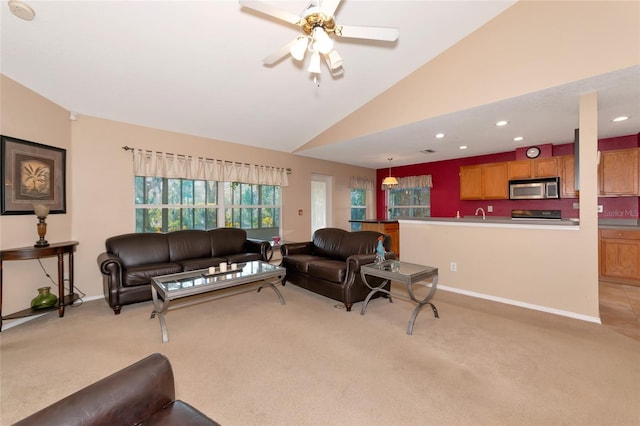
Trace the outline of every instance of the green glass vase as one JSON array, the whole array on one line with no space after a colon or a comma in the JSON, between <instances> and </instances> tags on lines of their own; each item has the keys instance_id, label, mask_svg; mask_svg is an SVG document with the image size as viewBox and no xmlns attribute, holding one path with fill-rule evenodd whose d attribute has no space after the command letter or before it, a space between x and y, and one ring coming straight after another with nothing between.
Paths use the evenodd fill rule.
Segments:
<instances>
[{"instance_id":1,"label":"green glass vase","mask_svg":"<svg viewBox=\"0 0 640 426\"><path fill-rule=\"evenodd\" d=\"M31 307L34 309L42 309L51 307L55 305L57 301L57 296L51 293L50 292L50 287L42 287L38 289L38 294L31 302Z\"/></svg>"}]
</instances>

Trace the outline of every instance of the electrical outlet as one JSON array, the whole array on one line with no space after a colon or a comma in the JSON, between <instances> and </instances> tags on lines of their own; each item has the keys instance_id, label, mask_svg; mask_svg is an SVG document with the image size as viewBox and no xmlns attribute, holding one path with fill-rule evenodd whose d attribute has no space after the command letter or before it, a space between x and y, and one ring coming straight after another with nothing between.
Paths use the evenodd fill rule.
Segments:
<instances>
[{"instance_id":1,"label":"electrical outlet","mask_svg":"<svg viewBox=\"0 0 640 426\"><path fill-rule=\"evenodd\" d=\"M450 270L453 272L457 272L457 263L455 262L451 262L450 265Z\"/></svg>"},{"instance_id":2,"label":"electrical outlet","mask_svg":"<svg viewBox=\"0 0 640 426\"><path fill-rule=\"evenodd\" d=\"M579 202L574 202L573 205L573 209L577 209L575 210L579 209Z\"/></svg>"},{"instance_id":3,"label":"electrical outlet","mask_svg":"<svg viewBox=\"0 0 640 426\"><path fill-rule=\"evenodd\" d=\"M598 205L597 208L598 213L602 213L603 211L603 205Z\"/></svg>"},{"instance_id":4,"label":"electrical outlet","mask_svg":"<svg viewBox=\"0 0 640 426\"><path fill-rule=\"evenodd\" d=\"M487 212L491 213L492 211L493 213L493 207L494 206L491 205L487 206Z\"/></svg>"}]
</instances>

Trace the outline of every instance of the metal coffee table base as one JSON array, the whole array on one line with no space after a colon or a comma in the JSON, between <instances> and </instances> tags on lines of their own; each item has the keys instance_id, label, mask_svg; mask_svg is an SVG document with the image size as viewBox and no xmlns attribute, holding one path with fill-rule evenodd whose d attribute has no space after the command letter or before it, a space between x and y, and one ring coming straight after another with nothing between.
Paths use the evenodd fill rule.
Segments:
<instances>
[{"instance_id":1,"label":"metal coffee table base","mask_svg":"<svg viewBox=\"0 0 640 426\"><path fill-rule=\"evenodd\" d=\"M173 274L152 278L152 297L154 308L150 316L151 319L158 317L160 323L163 343L169 340L165 315L169 309L169 304L174 309L178 307L185 307L196 304L249 292L256 290L260 292L263 287L271 287L278 297L281 305L286 304L283 296L276 286L281 284L286 272L283 268L260 261L244 263L239 269L216 274L207 274L207 270L202 270ZM177 304L171 302L175 300L197 295L203 295L210 292L214 295L199 298ZM227 290L214 294L220 290Z\"/></svg>"},{"instance_id":2,"label":"metal coffee table base","mask_svg":"<svg viewBox=\"0 0 640 426\"><path fill-rule=\"evenodd\" d=\"M361 311L361 315L364 315L369 302L376 293L380 292L388 295L390 303L393 303L392 297L396 297L402 300L411 301L417 305L414 309L408 323L407 334L412 335L414 324L419 313L424 306L428 305L432 308L435 318L439 318L439 314L435 305L430 301L436 292L438 279L438 269L430 267L405 263L396 261L388 261L380 267L372 265L366 265L361 268L361 277L363 281L371 290L365 299ZM383 288L392 280L398 281L405 284L410 297L408 298L395 294ZM414 291L413 285L428 278L432 278L432 283L427 296L422 299L417 298ZM366 279L366 275L378 277L383 279L382 283L376 287L372 287ZM385 266L390 266L386 269L385 270ZM390 265L394 265L392 269Z\"/></svg>"}]
</instances>

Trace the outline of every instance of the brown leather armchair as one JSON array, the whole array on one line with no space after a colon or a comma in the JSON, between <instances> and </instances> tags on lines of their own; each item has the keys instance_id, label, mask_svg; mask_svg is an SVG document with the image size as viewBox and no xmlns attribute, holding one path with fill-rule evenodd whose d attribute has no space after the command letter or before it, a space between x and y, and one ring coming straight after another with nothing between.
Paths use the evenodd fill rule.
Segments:
<instances>
[{"instance_id":1,"label":"brown leather armchair","mask_svg":"<svg viewBox=\"0 0 640 426\"><path fill-rule=\"evenodd\" d=\"M169 360L163 355L155 353L109 376L78 391L18 422L14 426L81 426L144 425L148 424L205 426L220 425L187 403L175 399L174 375Z\"/></svg>"}]
</instances>

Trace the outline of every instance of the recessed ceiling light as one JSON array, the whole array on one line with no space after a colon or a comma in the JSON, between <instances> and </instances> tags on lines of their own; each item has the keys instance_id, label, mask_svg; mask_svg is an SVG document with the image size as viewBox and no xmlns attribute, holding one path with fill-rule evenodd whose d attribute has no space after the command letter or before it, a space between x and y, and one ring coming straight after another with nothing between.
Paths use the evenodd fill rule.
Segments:
<instances>
[{"instance_id":1,"label":"recessed ceiling light","mask_svg":"<svg viewBox=\"0 0 640 426\"><path fill-rule=\"evenodd\" d=\"M35 11L29 6L21 1L17 0L9 0L8 4L10 11L16 16L21 19L29 21L33 20L35 16Z\"/></svg>"},{"instance_id":2,"label":"recessed ceiling light","mask_svg":"<svg viewBox=\"0 0 640 426\"><path fill-rule=\"evenodd\" d=\"M620 116L615 118L611 121L617 122L624 121L628 119L630 117L626 116Z\"/></svg>"},{"instance_id":3,"label":"recessed ceiling light","mask_svg":"<svg viewBox=\"0 0 640 426\"><path fill-rule=\"evenodd\" d=\"M445 134L443 133L439 133L434 136L439 139L446 137L445 136Z\"/></svg>"},{"instance_id":4,"label":"recessed ceiling light","mask_svg":"<svg viewBox=\"0 0 640 426\"><path fill-rule=\"evenodd\" d=\"M467 146L463 145L464 146L460 146L459 149L464 150L468 148Z\"/></svg>"},{"instance_id":5,"label":"recessed ceiling light","mask_svg":"<svg viewBox=\"0 0 640 426\"><path fill-rule=\"evenodd\" d=\"M513 140L517 142L520 141L524 140L524 137L520 136L516 137L515 136Z\"/></svg>"},{"instance_id":6,"label":"recessed ceiling light","mask_svg":"<svg viewBox=\"0 0 640 426\"><path fill-rule=\"evenodd\" d=\"M508 124L508 121L504 120L502 120L497 122L496 121L496 126L499 126L500 127L504 126Z\"/></svg>"}]
</instances>

